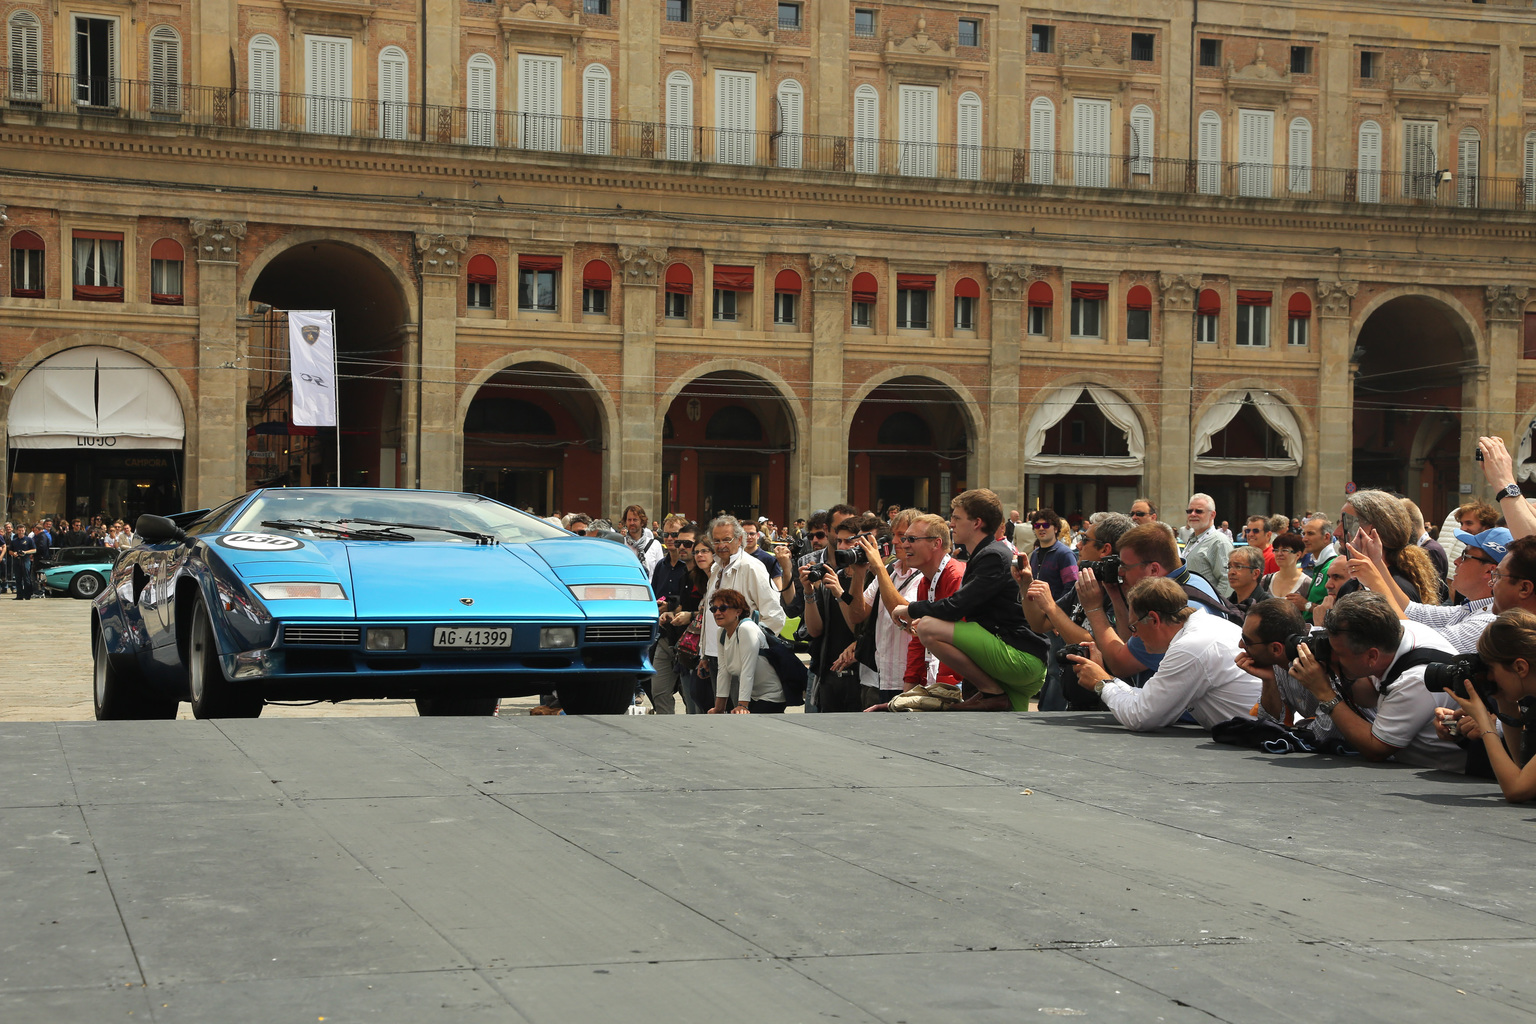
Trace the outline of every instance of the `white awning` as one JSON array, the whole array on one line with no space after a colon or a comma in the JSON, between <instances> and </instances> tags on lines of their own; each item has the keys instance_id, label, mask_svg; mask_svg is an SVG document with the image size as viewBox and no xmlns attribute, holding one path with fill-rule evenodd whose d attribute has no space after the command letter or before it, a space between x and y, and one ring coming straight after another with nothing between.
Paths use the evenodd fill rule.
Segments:
<instances>
[{"instance_id":1,"label":"white awning","mask_svg":"<svg viewBox=\"0 0 1536 1024\"><path fill-rule=\"evenodd\" d=\"M1261 390L1234 391L1212 405L1202 417L1196 429L1193 449L1195 453L1194 468L1197 473L1217 475L1290 475L1298 472L1302 464L1304 446L1300 426L1288 406L1272 395ZM1264 420L1281 438L1287 452L1287 458L1269 459L1220 458L1207 455L1215 435L1220 433L1238 414L1246 401L1251 401Z\"/></svg>"},{"instance_id":2,"label":"white awning","mask_svg":"<svg viewBox=\"0 0 1536 1024\"><path fill-rule=\"evenodd\" d=\"M132 353L105 347L89 346L66 350L42 362L20 381L10 405L7 428L9 443L12 448L108 450L127 449L182 449L185 433L181 403L163 373Z\"/></svg>"},{"instance_id":3,"label":"white awning","mask_svg":"<svg viewBox=\"0 0 1536 1024\"><path fill-rule=\"evenodd\" d=\"M1053 393L1038 406L1028 425L1025 444L1026 472L1062 475L1132 475L1143 473L1145 453L1144 431L1132 407L1112 391L1091 384L1069 386ZM1129 455L1125 456L1042 455L1046 432L1063 420L1085 392L1111 424L1125 433Z\"/></svg>"}]
</instances>

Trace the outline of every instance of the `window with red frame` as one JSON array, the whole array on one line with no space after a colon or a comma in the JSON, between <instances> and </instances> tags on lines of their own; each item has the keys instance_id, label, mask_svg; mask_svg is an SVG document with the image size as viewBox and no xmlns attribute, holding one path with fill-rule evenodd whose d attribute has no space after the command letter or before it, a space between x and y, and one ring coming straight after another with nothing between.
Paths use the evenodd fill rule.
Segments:
<instances>
[{"instance_id":1,"label":"window with red frame","mask_svg":"<svg viewBox=\"0 0 1536 1024\"><path fill-rule=\"evenodd\" d=\"M179 242L169 238L156 241L151 248L151 303L164 305L182 305L184 301L184 250Z\"/></svg>"},{"instance_id":2,"label":"window with red frame","mask_svg":"<svg viewBox=\"0 0 1536 1024\"><path fill-rule=\"evenodd\" d=\"M45 298L44 272L45 260L45 248L41 237L31 231L21 231L13 235L11 241L11 293L14 298Z\"/></svg>"},{"instance_id":3,"label":"window with red frame","mask_svg":"<svg viewBox=\"0 0 1536 1024\"><path fill-rule=\"evenodd\" d=\"M118 232L75 231L72 238L73 296L76 300L115 302L123 302L123 234Z\"/></svg>"}]
</instances>

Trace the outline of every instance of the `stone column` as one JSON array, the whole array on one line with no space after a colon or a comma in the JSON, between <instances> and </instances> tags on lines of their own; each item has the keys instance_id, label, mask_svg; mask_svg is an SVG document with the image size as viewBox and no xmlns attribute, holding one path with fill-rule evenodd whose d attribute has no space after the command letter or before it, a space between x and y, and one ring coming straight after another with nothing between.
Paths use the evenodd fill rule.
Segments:
<instances>
[{"instance_id":1,"label":"stone column","mask_svg":"<svg viewBox=\"0 0 1536 1024\"><path fill-rule=\"evenodd\" d=\"M425 35L419 57L411 62L413 76L411 101L439 107L463 107L464 99L458 95L457 83L460 61L460 33L458 25L459 0L422 0L425 4ZM433 138L438 126L434 122L422 125L428 139Z\"/></svg>"},{"instance_id":2,"label":"stone column","mask_svg":"<svg viewBox=\"0 0 1536 1024\"><path fill-rule=\"evenodd\" d=\"M239 291L238 243L247 231L245 223L194 219L189 224L197 249L199 296L198 358L195 432L188 430L189 440L195 437L195 446L188 444L185 458L186 508L213 507L246 491L246 373L239 368L237 326Z\"/></svg>"},{"instance_id":3,"label":"stone column","mask_svg":"<svg viewBox=\"0 0 1536 1024\"><path fill-rule=\"evenodd\" d=\"M620 246L618 252L623 284L623 336L617 436L605 439L617 464L618 495L608 494L611 515L633 503L647 509L655 521L661 519L662 452L658 428L656 357L657 290L662 284L661 273L668 257L665 247Z\"/></svg>"},{"instance_id":4,"label":"stone column","mask_svg":"<svg viewBox=\"0 0 1536 1024\"><path fill-rule=\"evenodd\" d=\"M1478 436L1501 436L1515 456L1524 431L1523 410L1516 406L1517 369L1523 346L1522 327L1529 287L1515 285L1490 285L1485 288L1487 352L1485 366L1480 366L1474 380L1464 374L1460 477L1460 483L1473 485L1475 494L1481 494L1485 479L1475 460L1476 442Z\"/></svg>"},{"instance_id":5,"label":"stone column","mask_svg":"<svg viewBox=\"0 0 1536 1024\"><path fill-rule=\"evenodd\" d=\"M1304 454L1305 476L1315 482L1308 504L1331 514L1344 502L1345 484L1352 479L1352 461L1354 433L1353 387L1358 365L1353 359L1351 337L1351 305L1358 288L1358 281L1326 280L1316 285L1320 355L1316 450Z\"/></svg>"},{"instance_id":6,"label":"stone column","mask_svg":"<svg viewBox=\"0 0 1536 1024\"><path fill-rule=\"evenodd\" d=\"M845 431L844 360L844 340L848 322L849 278L856 259L849 253L810 255L814 301L810 399L810 436L800 441L808 485L801 492L808 500L808 508L790 509L790 518L848 501L848 437Z\"/></svg>"},{"instance_id":7,"label":"stone column","mask_svg":"<svg viewBox=\"0 0 1536 1024\"><path fill-rule=\"evenodd\" d=\"M1005 509L1023 509L1024 468L1020 450L1020 351L1024 302L1028 287L1029 267L1017 264L987 264L991 309L991 350L989 360L988 433L987 462L982 479L983 484L997 493Z\"/></svg>"},{"instance_id":8,"label":"stone column","mask_svg":"<svg viewBox=\"0 0 1536 1024\"><path fill-rule=\"evenodd\" d=\"M660 35L663 13L651 4L620 2L618 13L620 29L616 58L617 86L613 115L615 119L655 123L664 121L665 116L661 97L665 75L662 64L662 39ZM702 90L707 84L696 80L694 89ZM586 46L606 45L589 41Z\"/></svg>"},{"instance_id":9,"label":"stone column","mask_svg":"<svg viewBox=\"0 0 1536 1024\"><path fill-rule=\"evenodd\" d=\"M1174 510L1182 510L1191 491L1193 454L1192 443L1194 315L1202 278L1198 275L1162 273L1159 281L1162 306L1161 342L1162 346L1161 384L1156 443L1148 453L1144 491L1152 495L1160 510L1160 517L1176 526L1183 525L1182 515L1174 515Z\"/></svg>"},{"instance_id":10,"label":"stone column","mask_svg":"<svg viewBox=\"0 0 1536 1024\"><path fill-rule=\"evenodd\" d=\"M404 382L419 381L418 422L414 468L408 452L407 474L424 489L459 490L464 482L457 439L459 434L456 341L457 301L463 258L468 246L467 236L417 233L415 240L421 282L417 361L406 369Z\"/></svg>"}]
</instances>

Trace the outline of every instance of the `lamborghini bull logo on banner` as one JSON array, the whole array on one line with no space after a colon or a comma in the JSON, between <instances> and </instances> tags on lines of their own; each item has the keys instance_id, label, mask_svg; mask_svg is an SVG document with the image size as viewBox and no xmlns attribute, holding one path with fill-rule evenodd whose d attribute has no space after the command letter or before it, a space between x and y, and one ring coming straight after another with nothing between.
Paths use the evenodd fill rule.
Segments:
<instances>
[{"instance_id":1,"label":"lamborghini bull logo on banner","mask_svg":"<svg viewBox=\"0 0 1536 1024\"><path fill-rule=\"evenodd\" d=\"M334 426L337 422L335 374L335 346L334 311L292 311L288 313L293 404L292 423L301 426Z\"/></svg>"}]
</instances>

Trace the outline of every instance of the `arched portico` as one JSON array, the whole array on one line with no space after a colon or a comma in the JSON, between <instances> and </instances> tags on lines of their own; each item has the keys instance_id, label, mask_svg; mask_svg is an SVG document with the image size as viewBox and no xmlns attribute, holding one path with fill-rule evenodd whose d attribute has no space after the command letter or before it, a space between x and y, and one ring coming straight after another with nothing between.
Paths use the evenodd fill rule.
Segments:
<instances>
[{"instance_id":1,"label":"arched portico","mask_svg":"<svg viewBox=\"0 0 1536 1024\"><path fill-rule=\"evenodd\" d=\"M1148 430L1151 421L1136 392L1098 375L1075 373L1038 390L1021 417L1020 445L1026 476L1026 503L1030 509L1048 506L1066 516L1103 509L1125 512L1144 489Z\"/></svg>"},{"instance_id":2,"label":"arched portico","mask_svg":"<svg viewBox=\"0 0 1536 1024\"><path fill-rule=\"evenodd\" d=\"M882 510L892 504L948 514L950 497L966 488L985 485L976 476L984 462L980 450L984 433L980 408L963 384L944 371L922 366L893 366L863 383L846 407L845 427L848 444L848 499L856 508Z\"/></svg>"},{"instance_id":3,"label":"arched portico","mask_svg":"<svg viewBox=\"0 0 1536 1024\"><path fill-rule=\"evenodd\" d=\"M1301 474L1314 449L1308 434L1308 420L1293 395L1258 379L1232 381L1205 397L1193 417L1192 458L1193 491L1211 495L1215 502L1218 522L1225 520L1236 526L1249 516L1301 510L1304 499Z\"/></svg>"}]
</instances>

